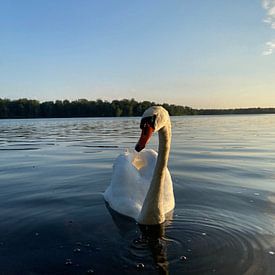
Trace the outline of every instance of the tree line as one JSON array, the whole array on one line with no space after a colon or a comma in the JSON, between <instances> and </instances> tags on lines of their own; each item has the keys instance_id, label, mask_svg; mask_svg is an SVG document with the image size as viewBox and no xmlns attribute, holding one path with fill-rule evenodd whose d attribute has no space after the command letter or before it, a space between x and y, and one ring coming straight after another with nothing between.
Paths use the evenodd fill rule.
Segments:
<instances>
[{"instance_id":1,"label":"tree line","mask_svg":"<svg viewBox=\"0 0 275 275\"><path fill-rule=\"evenodd\" d=\"M4 99L0 99L0 118L45 118L68 117L109 117L132 116L141 116L145 110L151 106L156 105L156 103L147 101L138 102L133 99L114 100L110 102L99 99L95 101L89 101L85 99L81 99L73 101L65 100L48 101L40 103L39 101L35 100L25 99L25 98L16 100ZM168 110L171 115L191 115L193 111L191 108L182 106L166 104L161 105Z\"/></svg>"},{"instance_id":2,"label":"tree line","mask_svg":"<svg viewBox=\"0 0 275 275\"><path fill-rule=\"evenodd\" d=\"M227 109L203 109L197 110L197 114L202 115L221 115L240 114L274 114L275 112L275 108L263 108L257 107L259 108L245 108Z\"/></svg>"},{"instance_id":3,"label":"tree line","mask_svg":"<svg viewBox=\"0 0 275 275\"><path fill-rule=\"evenodd\" d=\"M89 101L85 99L80 99L72 101L66 100L61 100L40 102L36 100L26 99L26 98L14 100L0 98L0 118L46 118L69 117L109 117L132 116L141 116L148 107L155 105L162 105L172 116L189 115L206 115L229 114L259 114L263 113L267 114L271 113L275 113L275 108L258 108L236 109L194 109L190 107L164 103L165 104L157 104L153 102L146 101L138 102L134 99L114 100L110 102L99 99L95 101Z\"/></svg>"}]
</instances>

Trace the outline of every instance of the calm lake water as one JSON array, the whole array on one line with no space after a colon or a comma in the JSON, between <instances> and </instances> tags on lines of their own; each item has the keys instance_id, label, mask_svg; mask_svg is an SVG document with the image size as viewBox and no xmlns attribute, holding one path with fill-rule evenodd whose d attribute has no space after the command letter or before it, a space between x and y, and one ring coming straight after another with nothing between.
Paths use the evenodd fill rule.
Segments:
<instances>
[{"instance_id":1,"label":"calm lake water","mask_svg":"<svg viewBox=\"0 0 275 275\"><path fill-rule=\"evenodd\" d=\"M140 134L139 118L108 118L0 120L0 274L169 274L275 274L275 115L216 116L172 117L173 136L169 167L173 179L176 204L172 219L160 228L150 228L141 236L141 228L132 220L114 213L105 203L102 194L110 182L113 162L118 154L128 148L133 148ZM157 134L147 147L157 150Z\"/></svg>"}]
</instances>

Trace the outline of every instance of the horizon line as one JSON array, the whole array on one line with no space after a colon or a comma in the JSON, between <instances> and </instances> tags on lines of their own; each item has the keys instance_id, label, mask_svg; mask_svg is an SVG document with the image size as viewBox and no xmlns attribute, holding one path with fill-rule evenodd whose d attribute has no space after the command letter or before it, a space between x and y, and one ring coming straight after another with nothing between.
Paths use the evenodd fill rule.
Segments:
<instances>
[{"instance_id":1,"label":"horizon line","mask_svg":"<svg viewBox=\"0 0 275 275\"><path fill-rule=\"evenodd\" d=\"M239 107L193 107L189 105L185 105L172 103L165 102L161 103L149 100L137 100L134 98L110 99L112 100L99 98L95 99L90 99L84 98L70 99L64 98L66 99L58 99L40 100L36 98L31 98L25 97L15 98L13 99L4 97L0 97L0 100L18 101L19 100L27 100L31 101L32 100L37 101L41 104L47 102L53 102L59 101L63 102L64 101L68 101L70 102L83 100L96 102L97 101L101 101L110 103L114 101L121 101L126 100L130 101L133 100L140 104L140 103L144 102L148 102L153 103L156 105L163 105L165 104L177 106L186 107L190 108L194 110L230 110L235 109L233 110L244 109L274 109L275 107L275 106L263 107L259 106Z\"/></svg>"}]
</instances>

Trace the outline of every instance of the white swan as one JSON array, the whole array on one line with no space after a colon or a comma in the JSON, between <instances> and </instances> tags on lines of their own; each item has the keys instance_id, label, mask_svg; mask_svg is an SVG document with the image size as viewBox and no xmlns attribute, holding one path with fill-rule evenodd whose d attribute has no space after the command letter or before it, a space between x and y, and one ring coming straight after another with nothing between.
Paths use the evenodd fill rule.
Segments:
<instances>
[{"instance_id":1,"label":"white swan","mask_svg":"<svg viewBox=\"0 0 275 275\"><path fill-rule=\"evenodd\" d=\"M111 183L104 193L104 197L112 209L124 215L134 218L138 223L148 225L155 224L159 224L165 221L165 214L171 211L175 205L172 180L167 165L170 150L171 136L171 126L169 114L162 106L152 106L144 112L140 126L142 130L141 136L135 148L137 152L126 152L118 156L114 163ZM159 145L158 154L153 150L143 150L154 131L159 133Z\"/></svg>"}]
</instances>

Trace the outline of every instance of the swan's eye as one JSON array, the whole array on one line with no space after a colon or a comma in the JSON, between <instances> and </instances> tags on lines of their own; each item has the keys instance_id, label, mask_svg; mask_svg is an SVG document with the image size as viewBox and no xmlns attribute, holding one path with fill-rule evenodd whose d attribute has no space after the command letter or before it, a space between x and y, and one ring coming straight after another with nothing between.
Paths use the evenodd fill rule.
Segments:
<instances>
[{"instance_id":1,"label":"swan's eye","mask_svg":"<svg viewBox=\"0 0 275 275\"><path fill-rule=\"evenodd\" d=\"M147 127L151 127L151 128L155 129L155 123L156 115L153 116L142 118L140 125L140 128L143 129Z\"/></svg>"}]
</instances>

